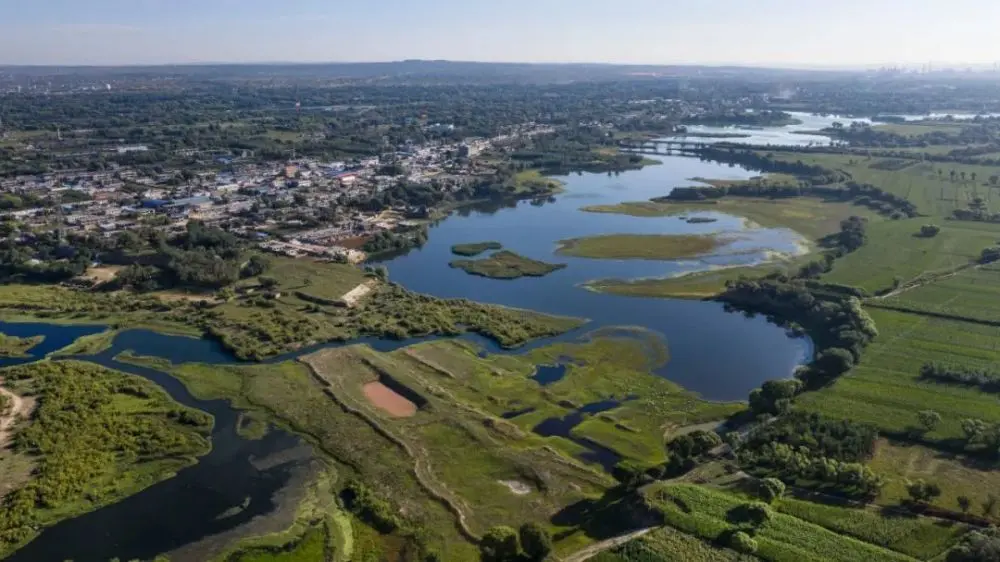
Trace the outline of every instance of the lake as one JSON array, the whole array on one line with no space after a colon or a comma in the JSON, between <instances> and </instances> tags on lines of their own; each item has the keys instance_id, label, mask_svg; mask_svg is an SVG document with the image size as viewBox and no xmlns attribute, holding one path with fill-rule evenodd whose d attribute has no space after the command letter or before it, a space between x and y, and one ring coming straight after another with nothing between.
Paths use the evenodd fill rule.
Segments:
<instances>
[{"instance_id":1,"label":"lake","mask_svg":"<svg viewBox=\"0 0 1000 562\"><path fill-rule=\"evenodd\" d=\"M580 285L594 279L664 277L724 265L760 263L768 250L795 252L803 241L799 235L787 229L746 228L743 219L719 213L693 213L689 215L717 217L717 222L692 224L678 217L643 218L620 215L581 212L580 207L647 199L668 194L673 187L695 184L687 178L745 179L757 174L740 168L678 156L664 156L662 164L617 175L586 173L562 177L566 191L542 206L524 202L502 208L464 209L431 228L427 245L382 263L388 267L390 279L412 290L445 298L460 298L589 319L584 331L610 326L639 326L664 335L670 350L670 362L656 373L713 400L745 400L749 392L768 379L787 377L812 354L808 339L790 339L783 330L761 317L750 318L725 311L723 305L713 302L627 297L591 292ZM560 239L614 233L653 234L703 234L727 232L743 238L704 258L674 261L628 260L597 260L556 255ZM569 264L566 268L540 278L499 280L473 276L449 266L452 244L497 240L507 249L541 261ZM554 340L579 338L579 330Z\"/></svg>"}]
</instances>

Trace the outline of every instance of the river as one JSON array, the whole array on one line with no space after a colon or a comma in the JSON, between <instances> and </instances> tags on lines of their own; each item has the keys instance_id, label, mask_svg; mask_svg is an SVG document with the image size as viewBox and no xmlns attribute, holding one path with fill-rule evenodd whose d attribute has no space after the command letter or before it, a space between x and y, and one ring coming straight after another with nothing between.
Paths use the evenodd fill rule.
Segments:
<instances>
[{"instance_id":1,"label":"river","mask_svg":"<svg viewBox=\"0 0 1000 562\"><path fill-rule=\"evenodd\" d=\"M824 116L801 112L789 112L790 115L802 123L778 127L754 128L731 126L722 127L704 126L688 126L687 131L696 135L686 135L672 136L665 140L690 142L697 144L708 144L727 143L744 145L771 146L831 146L835 141L828 136L816 134L809 134L832 126L836 121L848 126L854 122L872 124L872 120L865 118L856 118L832 115ZM744 137L705 137L706 134L730 135L747 135Z\"/></svg>"}]
</instances>

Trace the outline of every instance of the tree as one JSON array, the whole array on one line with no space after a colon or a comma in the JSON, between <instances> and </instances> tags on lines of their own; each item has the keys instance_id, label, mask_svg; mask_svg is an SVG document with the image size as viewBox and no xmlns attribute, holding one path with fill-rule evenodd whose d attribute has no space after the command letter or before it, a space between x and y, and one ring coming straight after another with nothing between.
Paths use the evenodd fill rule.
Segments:
<instances>
[{"instance_id":1,"label":"tree","mask_svg":"<svg viewBox=\"0 0 1000 562\"><path fill-rule=\"evenodd\" d=\"M272 290L278 286L279 284L278 280L272 277L260 277L259 282L261 287L267 290Z\"/></svg>"},{"instance_id":2,"label":"tree","mask_svg":"<svg viewBox=\"0 0 1000 562\"><path fill-rule=\"evenodd\" d=\"M532 561L542 561L552 552L552 540L550 534L537 523L532 522L522 525L519 531L520 541L521 547L528 558Z\"/></svg>"},{"instance_id":3,"label":"tree","mask_svg":"<svg viewBox=\"0 0 1000 562\"><path fill-rule=\"evenodd\" d=\"M919 423L923 426L926 432L931 432L941 423L942 419L940 414L933 410L924 410L917 413Z\"/></svg>"},{"instance_id":4,"label":"tree","mask_svg":"<svg viewBox=\"0 0 1000 562\"><path fill-rule=\"evenodd\" d=\"M977 178L977 173L975 172L971 172L971 181L975 182Z\"/></svg>"},{"instance_id":5,"label":"tree","mask_svg":"<svg viewBox=\"0 0 1000 562\"><path fill-rule=\"evenodd\" d=\"M270 259L262 255L256 254L251 256L243 270L242 275L245 277L255 277L261 275L267 271L271 264Z\"/></svg>"},{"instance_id":6,"label":"tree","mask_svg":"<svg viewBox=\"0 0 1000 562\"><path fill-rule=\"evenodd\" d=\"M768 503L772 503L783 495L786 489L785 485L782 481L775 478L765 478L759 482L758 493L762 500Z\"/></svg>"},{"instance_id":7,"label":"tree","mask_svg":"<svg viewBox=\"0 0 1000 562\"><path fill-rule=\"evenodd\" d=\"M994 562L1000 559L1000 530L994 527L976 530L964 535L960 542L947 554L946 562Z\"/></svg>"},{"instance_id":8,"label":"tree","mask_svg":"<svg viewBox=\"0 0 1000 562\"><path fill-rule=\"evenodd\" d=\"M967 513L971 507L971 501L969 497L962 495L957 497L956 501L960 509L963 513Z\"/></svg>"},{"instance_id":9,"label":"tree","mask_svg":"<svg viewBox=\"0 0 1000 562\"><path fill-rule=\"evenodd\" d=\"M518 534L514 529L508 526L494 526L487 531L480 542L480 550L483 562L512 562L516 560L519 554Z\"/></svg>"},{"instance_id":10,"label":"tree","mask_svg":"<svg viewBox=\"0 0 1000 562\"><path fill-rule=\"evenodd\" d=\"M918 480L907 485L907 490L911 498L918 503L929 503L935 498L941 495L941 489L936 484L928 483L923 480Z\"/></svg>"},{"instance_id":11,"label":"tree","mask_svg":"<svg viewBox=\"0 0 1000 562\"><path fill-rule=\"evenodd\" d=\"M850 351L840 348L831 348L822 352L816 359L813 366L818 369L829 375L836 376L841 374L851 369L854 365L854 356Z\"/></svg>"},{"instance_id":12,"label":"tree","mask_svg":"<svg viewBox=\"0 0 1000 562\"><path fill-rule=\"evenodd\" d=\"M987 517L991 517L994 515L998 501L998 498L993 494L988 494L986 500L982 501L981 507L983 515Z\"/></svg>"},{"instance_id":13,"label":"tree","mask_svg":"<svg viewBox=\"0 0 1000 562\"><path fill-rule=\"evenodd\" d=\"M1000 175L991 175L989 178L989 182L991 186L997 186L1000 182Z\"/></svg>"}]
</instances>

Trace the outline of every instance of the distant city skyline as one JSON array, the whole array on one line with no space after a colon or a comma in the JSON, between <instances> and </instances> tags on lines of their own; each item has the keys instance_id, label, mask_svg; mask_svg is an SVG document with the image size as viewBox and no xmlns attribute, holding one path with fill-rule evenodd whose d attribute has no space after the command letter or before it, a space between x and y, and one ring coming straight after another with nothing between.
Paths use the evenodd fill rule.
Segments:
<instances>
[{"instance_id":1,"label":"distant city skyline","mask_svg":"<svg viewBox=\"0 0 1000 562\"><path fill-rule=\"evenodd\" d=\"M103 0L0 0L0 65L112 65L251 62L363 62L414 59L437 59L494 62L587 62L660 65L687 64L819 68L867 68L883 66L992 67L1000 60L1000 36L994 29L1000 20L1000 2L983 0L717 0L712 2L644 0L616 3L581 0L508 0L502 4L469 0L377 0L373 3L312 0Z\"/></svg>"}]
</instances>

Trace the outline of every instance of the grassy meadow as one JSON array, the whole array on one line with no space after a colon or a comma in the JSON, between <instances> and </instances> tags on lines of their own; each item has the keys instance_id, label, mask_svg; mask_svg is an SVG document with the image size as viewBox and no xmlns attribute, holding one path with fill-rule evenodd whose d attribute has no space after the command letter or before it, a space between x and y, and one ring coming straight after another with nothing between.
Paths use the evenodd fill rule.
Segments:
<instances>
[{"instance_id":1,"label":"grassy meadow","mask_svg":"<svg viewBox=\"0 0 1000 562\"><path fill-rule=\"evenodd\" d=\"M617 259L670 260L694 257L707 254L727 244L729 240L717 235L666 235L608 234L603 235L563 240L559 242L560 246L557 250L558 255L596 259Z\"/></svg>"}]
</instances>

